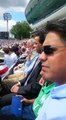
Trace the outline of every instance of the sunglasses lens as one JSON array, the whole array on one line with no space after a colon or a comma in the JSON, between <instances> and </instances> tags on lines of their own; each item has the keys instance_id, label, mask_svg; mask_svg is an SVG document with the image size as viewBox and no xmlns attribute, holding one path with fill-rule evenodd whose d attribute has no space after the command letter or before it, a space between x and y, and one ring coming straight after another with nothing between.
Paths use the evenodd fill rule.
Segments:
<instances>
[{"instance_id":1,"label":"sunglasses lens","mask_svg":"<svg viewBox=\"0 0 66 120\"><path fill-rule=\"evenodd\" d=\"M42 50L45 54L49 55L53 54L53 53L55 50L55 48L54 48L49 45L45 46L42 48Z\"/></svg>"}]
</instances>

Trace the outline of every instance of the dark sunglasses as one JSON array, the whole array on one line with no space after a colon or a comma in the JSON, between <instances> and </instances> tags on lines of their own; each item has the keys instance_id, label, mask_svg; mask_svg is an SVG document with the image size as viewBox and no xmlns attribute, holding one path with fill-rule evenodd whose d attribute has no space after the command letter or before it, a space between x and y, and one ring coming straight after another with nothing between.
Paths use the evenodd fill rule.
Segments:
<instances>
[{"instance_id":1,"label":"dark sunglasses","mask_svg":"<svg viewBox=\"0 0 66 120\"><path fill-rule=\"evenodd\" d=\"M42 52L43 52L47 55L51 55L52 54L56 51L57 51L58 48L62 48L66 47L66 46L55 46L47 45L42 47Z\"/></svg>"}]
</instances>

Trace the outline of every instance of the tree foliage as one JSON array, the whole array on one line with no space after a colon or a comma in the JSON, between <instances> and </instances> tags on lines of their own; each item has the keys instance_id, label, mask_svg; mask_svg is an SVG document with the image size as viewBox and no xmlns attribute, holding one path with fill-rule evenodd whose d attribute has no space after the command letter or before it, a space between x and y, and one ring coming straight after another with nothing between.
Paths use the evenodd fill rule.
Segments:
<instances>
[{"instance_id":1,"label":"tree foliage","mask_svg":"<svg viewBox=\"0 0 66 120\"><path fill-rule=\"evenodd\" d=\"M16 25L13 26L11 30L11 32L14 36L16 39L29 38L30 34L30 33L32 30L28 23L25 21L21 22L17 22Z\"/></svg>"}]
</instances>

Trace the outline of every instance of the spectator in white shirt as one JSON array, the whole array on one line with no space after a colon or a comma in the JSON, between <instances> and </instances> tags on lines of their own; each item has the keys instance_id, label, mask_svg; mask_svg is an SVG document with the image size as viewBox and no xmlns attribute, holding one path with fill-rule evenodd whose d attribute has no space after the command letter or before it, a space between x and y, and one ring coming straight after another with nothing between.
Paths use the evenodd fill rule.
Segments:
<instances>
[{"instance_id":1,"label":"spectator in white shirt","mask_svg":"<svg viewBox=\"0 0 66 120\"><path fill-rule=\"evenodd\" d=\"M9 48L9 53L11 57L12 61L13 64L17 62L18 58L16 54L15 53L12 48Z\"/></svg>"},{"instance_id":2,"label":"spectator in white shirt","mask_svg":"<svg viewBox=\"0 0 66 120\"><path fill-rule=\"evenodd\" d=\"M10 55L9 54L9 49L10 48L6 47L4 49L3 47L4 54L5 52L4 57L4 64L8 66L9 69L12 65L12 60Z\"/></svg>"}]
</instances>

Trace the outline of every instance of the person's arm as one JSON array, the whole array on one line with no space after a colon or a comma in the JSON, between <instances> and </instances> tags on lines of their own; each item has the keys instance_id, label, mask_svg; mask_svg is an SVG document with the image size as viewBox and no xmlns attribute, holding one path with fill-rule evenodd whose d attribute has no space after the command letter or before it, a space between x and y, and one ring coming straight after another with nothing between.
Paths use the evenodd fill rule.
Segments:
<instances>
[{"instance_id":1,"label":"person's arm","mask_svg":"<svg viewBox=\"0 0 66 120\"><path fill-rule=\"evenodd\" d=\"M31 100L24 98L23 97L22 102L24 102L30 104L31 104L36 100L34 99L29 99Z\"/></svg>"},{"instance_id":2,"label":"person's arm","mask_svg":"<svg viewBox=\"0 0 66 120\"><path fill-rule=\"evenodd\" d=\"M19 81L21 85L22 86L23 86L28 76L25 77L25 78Z\"/></svg>"},{"instance_id":3,"label":"person's arm","mask_svg":"<svg viewBox=\"0 0 66 120\"><path fill-rule=\"evenodd\" d=\"M28 49L27 53L28 55L26 59L27 63L28 62L31 60L32 50L30 49Z\"/></svg>"},{"instance_id":4,"label":"person's arm","mask_svg":"<svg viewBox=\"0 0 66 120\"><path fill-rule=\"evenodd\" d=\"M21 94L22 95L28 99L32 98L30 99L32 99L37 97L40 90L42 86L39 84L39 81L41 77L40 75L35 81L25 86L23 86L19 87L18 92L17 90L17 94Z\"/></svg>"},{"instance_id":5,"label":"person's arm","mask_svg":"<svg viewBox=\"0 0 66 120\"><path fill-rule=\"evenodd\" d=\"M41 63L39 63L35 70L32 72L31 77L30 77L28 82L26 86L23 86L19 87L19 88L16 93L19 94L20 94L27 98L28 99L36 98L41 88L41 84L40 86L39 81L41 77L40 73L41 67Z\"/></svg>"},{"instance_id":6,"label":"person's arm","mask_svg":"<svg viewBox=\"0 0 66 120\"><path fill-rule=\"evenodd\" d=\"M21 83L19 82L17 83L11 87L10 91L13 92L14 90L16 93L21 85Z\"/></svg>"},{"instance_id":7,"label":"person's arm","mask_svg":"<svg viewBox=\"0 0 66 120\"><path fill-rule=\"evenodd\" d=\"M17 93L17 92L21 85L22 86L23 86L26 80L26 78L24 78L24 79L18 82L14 85L11 87L10 91L16 93Z\"/></svg>"},{"instance_id":8,"label":"person's arm","mask_svg":"<svg viewBox=\"0 0 66 120\"><path fill-rule=\"evenodd\" d=\"M26 59L26 60L28 63L31 59L31 54L29 54Z\"/></svg>"}]
</instances>

